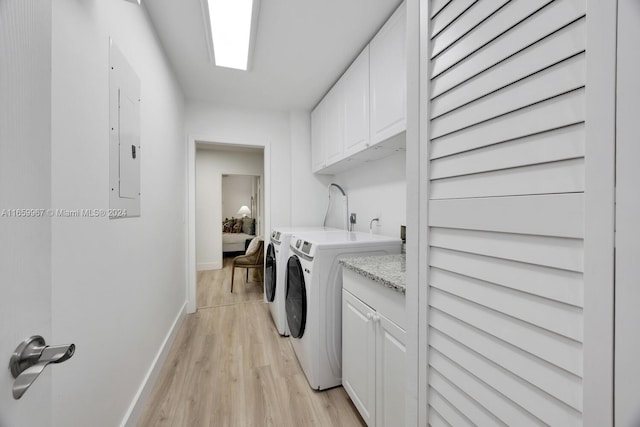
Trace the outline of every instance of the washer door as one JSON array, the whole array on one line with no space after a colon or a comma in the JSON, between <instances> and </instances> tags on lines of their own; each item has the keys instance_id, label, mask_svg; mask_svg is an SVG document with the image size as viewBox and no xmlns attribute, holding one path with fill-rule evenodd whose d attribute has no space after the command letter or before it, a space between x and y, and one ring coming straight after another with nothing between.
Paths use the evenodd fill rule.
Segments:
<instances>
[{"instance_id":1,"label":"washer door","mask_svg":"<svg viewBox=\"0 0 640 427\"><path fill-rule=\"evenodd\" d=\"M286 310L287 320L291 336L295 338L300 338L303 336L306 322L307 306L306 289L304 279L303 270L298 257L292 254L287 263L286 284Z\"/></svg>"},{"instance_id":2,"label":"washer door","mask_svg":"<svg viewBox=\"0 0 640 427\"><path fill-rule=\"evenodd\" d=\"M273 302L275 297L276 289L276 264L274 244L270 243L267 249L265 263L265 295L268 302Z\"/></svg>"}]
</instances>

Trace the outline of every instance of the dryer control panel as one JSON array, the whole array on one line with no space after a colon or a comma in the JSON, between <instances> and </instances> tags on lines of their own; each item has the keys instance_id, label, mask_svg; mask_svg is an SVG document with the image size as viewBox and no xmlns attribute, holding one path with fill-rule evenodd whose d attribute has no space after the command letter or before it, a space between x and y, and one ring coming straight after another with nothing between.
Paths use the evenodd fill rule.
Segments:
<instances>
[{"instance_id":1,"label":"dryer control panel","mask_svg":"<svg viewBox=\"0 0 640 427\"><path fill-rule=\"evenodd\" d=\"M310 255L312 250L313 245L311 242L301 239L295 239L295 243L292 242L292 246L294 246L297 250L306 255Z\"/></svg>"},{"instance_id":2,"label":"dryer control panel","mask_svg":"<svg viewBox=\"0 0 640 427\"><path fill-rule=\"evenodd\" d=\"M311 249L312 245L310 242L304 241L301 251L306 254L310 254Z\"/></svg>"}]
</instances>

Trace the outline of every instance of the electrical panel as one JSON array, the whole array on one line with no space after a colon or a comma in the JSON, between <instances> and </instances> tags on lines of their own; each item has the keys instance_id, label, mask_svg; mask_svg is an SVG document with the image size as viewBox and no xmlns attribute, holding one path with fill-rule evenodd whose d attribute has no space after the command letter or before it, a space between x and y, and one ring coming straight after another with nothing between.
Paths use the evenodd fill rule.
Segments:
<instances>
[{"instance_id":1,"label":"electrical panel","mask_svg":"<svg viewBox=\"0 0 640 427\"><path fill-rule=\"evenodd\" d=\"M136 217L140 215L140 167L141 157L140 134L140 80L118 47L110 39L109 64L109 116L110 170L109 191L110 195L109 214L110 218Z\"/></svg>"}]
</instances>

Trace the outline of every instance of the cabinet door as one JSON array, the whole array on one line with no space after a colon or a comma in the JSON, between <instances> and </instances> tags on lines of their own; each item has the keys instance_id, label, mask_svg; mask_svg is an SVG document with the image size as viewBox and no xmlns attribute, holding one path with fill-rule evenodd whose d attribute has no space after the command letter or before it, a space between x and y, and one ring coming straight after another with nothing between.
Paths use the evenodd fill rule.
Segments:
<instances>
[{"instance_id":1,"label":"cabinet door","mask_svg":"<svg viewBox=\"0 0 640 427\"><path fill-rule=\"evenodd\" d=\"M312 148L311 154L312 160L312 171L317 172L324 167L324 152L323 148L324 144L325 127L324 106L325 104L323 99L312 112L311 115L311 128L312 136L311 140Z\"/></svg>"},{"instance_id":2,"label":"cabinet door","mask_svg":"<svg viewBox=\"0 0 640 427\"><path fill-rule=\"evenodd\" d=\"M385 140L406 130L406 57L405 48L406 26L406 8L404 2L382 28L370 43L370 88L371 104L370 137L372 145Z\"/></svg>"},{"instance_id":3,"label":"cabinet door","mask_svg":"<svg viewBox=\"0 0 640 427\"><path fill-rule=\"evenodd\" d=\"M347 291L343 289L342 320L342 380L343 386L363 418L368 425L373 425L375 413L375 375L376 371L375 360L376 347L375 342L375 326L373 320L375 311Z\"/></svg>"},{"instance_id":4,"label":"cabinet door","mask_svg":"<svg viewBox=\"0 0 640 427\"><path fill-rule=\"evenodd\" d=\"M326 96L324 101L325 107L325 127L326 133L324 139L324 155L325 165L328 166L335 163L343 158L343 103L342 81L338 81Z\"/></svg>"},{"instance_id":5,"label":"cabinet door","mask_svg":"<svg viewBox=\"0 0 640 427\"><path fill-rule=\"evenodd\" d=\"M348 157L365 149L369 144L369 115L370 111L369 100L369 47L367 46L352 64L342 78L343 82L344 110L343 114L344 120L344 157Z\"/></svg>"},{"instance_id":6,"label":"cabinet door","mask_svg":"<svg viewBox=\"0 0 640 427\"><path fill-rule=\"evenodd\" d=\"M375 314L378 321L376 344L376 426L400 426L405 425L405 391L406 337L407 332L381 314Z\"/></svg>"}]
</instances>

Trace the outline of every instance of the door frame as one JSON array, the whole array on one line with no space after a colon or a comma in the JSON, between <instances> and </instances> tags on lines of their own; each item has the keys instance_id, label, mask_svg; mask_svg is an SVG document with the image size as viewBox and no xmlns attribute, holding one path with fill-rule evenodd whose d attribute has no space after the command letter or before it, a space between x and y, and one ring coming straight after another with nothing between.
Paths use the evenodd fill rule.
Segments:
<instances>
[{"instance_id":1,"label":"door frame","mask_svg":"<svg viewBox=\"0 0 640 427\"><path fill-rule=\"evenodd\" d=\"M587 20L586 39L587 45L586 72L585 166L584 219L584 294L583 317L583 421L585 426L614 426L614 320L615 198L616 104L617 1L587 0Z\"/></svg>"},{"instance_id":2,"label":"door frame","mask_svg":"<svg viewBox=\"0 0 640 427\"><path fill-rule=\"evenodd\" d=\"M640 314L637 309L637 302L640 298L640 289L637 285L640 268L637 263L637 257L640 252L640 227L637 220L640 214L640 200L637 195L637 183L640 178L640 171L637 167L637 157L640 153L636 134L637 113L640 103L638 96L640 92L640 86L635 69L640 62L640 55L637 51L636 42L640 33L637 23L640 13L639 3L634 0L618 0L617 52L616 147L616 222L615 297L615 313L614 416L616 423L623 426L636 425L640 422L640 397L637 392L637 385L640 378L640 366L637 362L640 355L640 344L637 339L637 326L640 322Z\"/></svg>"},{"instance_id":3,"label":"door frame","mask_svg":"<svg viewBox=\"0 0 640 427\"><path fill-rule=\"evenodd\" d=\"M197 283L196 237L196 178L195 173L196 143L204 144L227 145L246 147L263 148L264 176L263 188L264 194L264 230L270 230L271 208L270 204L271 180L271 156L270 143L265 141L248 141L222 137L199 135L189 135L187 145L187 177L186 208L187 216L185 237L186 241L186 277L187 313L195 313L197 309L196 293Z\"/></svg>"}]
</instances>

